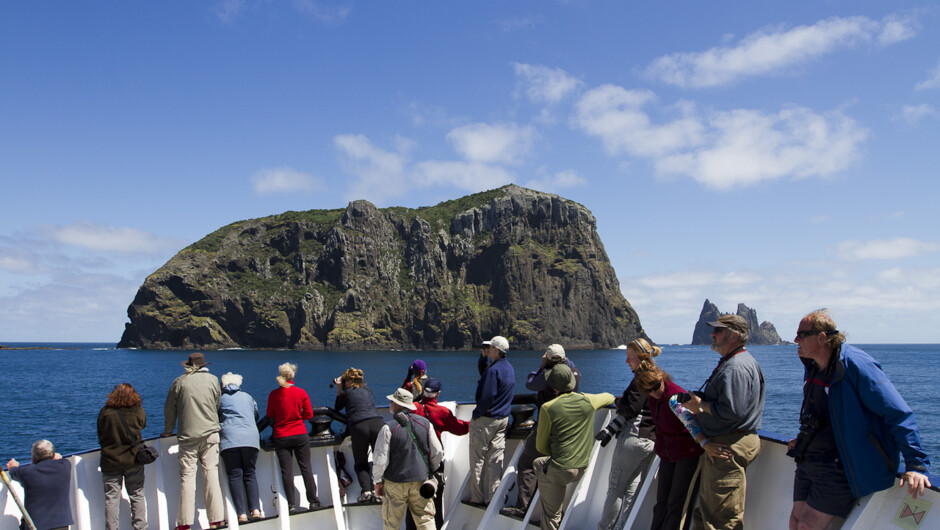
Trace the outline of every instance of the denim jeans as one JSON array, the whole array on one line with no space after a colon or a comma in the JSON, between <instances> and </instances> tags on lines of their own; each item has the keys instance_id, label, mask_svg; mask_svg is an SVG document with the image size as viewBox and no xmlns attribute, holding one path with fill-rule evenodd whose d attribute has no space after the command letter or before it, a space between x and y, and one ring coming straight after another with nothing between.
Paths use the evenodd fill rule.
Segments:
<instances>
[{"instance_id":1,"label":"denim jeans","mask_svg":"<svg viewBox=\"0 0 940 530\"><path fill-rule=\"evenodd\" d=\"M249 511L260 510L260 495L255 471L259 450L252 447L234 447L222 451L221 456L225 465L234 506L237 515L247 515ZM247 493L247 507L246 504L246 491Z\"/></svg>"}]
</instances>

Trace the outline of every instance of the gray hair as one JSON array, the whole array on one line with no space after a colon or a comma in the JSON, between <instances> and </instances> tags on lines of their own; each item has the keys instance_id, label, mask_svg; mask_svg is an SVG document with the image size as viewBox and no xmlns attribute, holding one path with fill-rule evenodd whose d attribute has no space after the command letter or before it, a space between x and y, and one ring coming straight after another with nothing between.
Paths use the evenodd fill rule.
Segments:
<instances>
[{"instance_id":1,"label":"gray hair","mask_svg":"<svg viewBox=\"0 0 940 530\"><path fill-rule=\"evenodd\" d=\"M242 385L243 379L242 375L231 373L233 372L229 372L221 376L221 382L222 388L231 384L239 388Z\"/></svg>"},{"instance_id":2,"label":"gray hair","mask_svg":"<svg viewBox=\"0 0 940 530\"><path fill-rule=\"evenodd\" d=\"M288 386L288 381L293 381L297 371L297 365L293 363L288 362L281 364L278 368L277 382L282 387Z\"/></svg>"},{"instance_id":3,"label":"gray hair","mask_svg":"<svg viewBox=\"0 0 940 530\"><path fill-rule=\"evenodd\" d=\"M44 460L53 458L55 455L55 447L49 440L44 439L34 442L31 448L32 463L36 463Z\"/></svg>"}]
</instances>

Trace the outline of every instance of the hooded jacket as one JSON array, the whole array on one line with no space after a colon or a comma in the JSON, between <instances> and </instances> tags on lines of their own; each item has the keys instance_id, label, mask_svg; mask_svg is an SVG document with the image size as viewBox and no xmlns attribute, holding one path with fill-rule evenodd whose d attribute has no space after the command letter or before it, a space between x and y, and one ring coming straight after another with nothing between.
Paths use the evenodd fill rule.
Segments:
<instances>
[{"instance_id":1,"label":"hooded jacket","mask_svg":"<svg viewBox=\"0 0 940 530\"><path fill-rule=\"evenodd\" d=\"M920 443L916 420L910 408L882 370L880 364L859 348L844 343L840 350L829 392L830 418L839 452L853 495L859 497L894 486L900 463L899 454L903 454L907 471L928 474L929 460Z\"/></svg>"}]
</instances>

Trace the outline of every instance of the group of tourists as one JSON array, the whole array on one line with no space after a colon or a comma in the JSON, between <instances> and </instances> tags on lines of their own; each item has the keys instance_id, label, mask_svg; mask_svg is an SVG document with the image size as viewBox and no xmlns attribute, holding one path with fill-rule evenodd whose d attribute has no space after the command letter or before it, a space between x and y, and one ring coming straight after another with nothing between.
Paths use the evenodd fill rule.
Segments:
<instances>
[{"instance_id":1,"label":"group of tourists","mask_svg":"<svg viewBox=\"0 0 940 530\"><path fill-rule=\"evenodd\" d=\"M517 463L516 502L498 510L507 517L524 518L538 490L543 530L559 528L567 486L583 477L597 438L603 447L613 441L608 489L598 529L623 529L655 454L660 459L652 529L738 529L744 526L747 467L762 449L757 430L761 427L766 387L759 364L747 350L748 323L739 315L725 315L711 323L712 348L721 358L699 390L689 392L654 362L662 350L642 336L622 346L633 377L621 396L579 393L582 374L560 344L550 345L525 381L539 412ZM381 503L384 528L441 529L444 465L441 434L469 435L469 473L466 504L484 508L494 501L504 470L504 452L514 398L515 373L507 357L509 340L497 335L482 345L474 408L469 421L458 419L451 409L438 404L442 381L429 377L426 362L414 360L400 388L387 397L392 419L385 422L360 369L351 367L335 380L335 410L345 412L360 493L357 503ZM849 343L825 310L817 310L800 320L795 340L805 371L799 435L790 441L788 454L796 459L790 529L824 529L835 518L845 518L861 497L893 485L903 455L905 466L900 482L915 497L929 487L927 455L921 447L914 415L875 360ZM241 388L242 375L227 373L219 379L210 373L203 353L193 353L183 363L184 373L172 382L165 404L163 437L177 435L180 488L176 529L189 529L194 521L197 467L202 470L205 505L210 528L225 528L218 462L224 460L231 497L239 523L262 518L256 467L260 444L257 402ZM121 383L109 394L97 420L107 530L118 530L121 489L128 491L133 529L147 529L142 432L148 422L139 395L129 383ZM286 362L278 367L277 386L268 396L266 409L290 515L320 508L310 457L310 436L306 422L315 416L308 393L294 384L298 365ZM32 446L32 465L22 466L12 458L6 468L26 489L25 506L38 530L66 528L73 523L69 497L72 467L46 439ZM597 409L615 404L617 416L595 436L594 420ZM293 478L293 460L299 465L307 503L301 507Z\"/></svg>"}]
</instances>

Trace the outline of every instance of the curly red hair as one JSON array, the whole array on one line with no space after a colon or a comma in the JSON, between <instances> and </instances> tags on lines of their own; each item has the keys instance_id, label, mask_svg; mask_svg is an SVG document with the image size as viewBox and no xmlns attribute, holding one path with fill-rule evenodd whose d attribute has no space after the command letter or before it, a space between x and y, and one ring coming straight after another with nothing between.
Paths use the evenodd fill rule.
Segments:
<instances>
[{"instance_id":1,"label":"curly red hair","mask_svg":"<svg viewBox=\"0 0 940 530\"><path fill-rule=\"evenodd\" d=\"M122 383L117 385L114 389L108 396L107 401L105 406L111 408L125 408L141 406L142 402L140 395L136 391L130 383Z\"/></svg>"}]
</instances>

